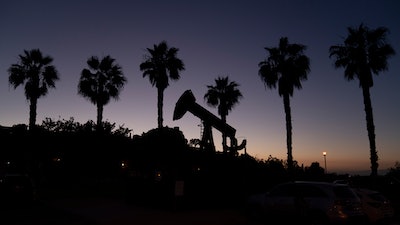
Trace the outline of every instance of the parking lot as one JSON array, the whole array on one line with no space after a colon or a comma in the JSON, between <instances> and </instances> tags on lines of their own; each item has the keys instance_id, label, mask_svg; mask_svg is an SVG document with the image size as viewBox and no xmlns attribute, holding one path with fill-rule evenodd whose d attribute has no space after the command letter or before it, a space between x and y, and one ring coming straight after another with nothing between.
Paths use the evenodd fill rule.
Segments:
<instances>
[{"instance_id":1,"label":"parking lot","mask_svg":"<svg viewBox=\"0 0 400 225\"><path fill-rule=\"evenodd\" d=\"M5 208L1 209L1 224L4 225L134 225L184 225L188 224L195 225L261 225L258 223L247 219L239 209L223 209L219 208L213 209L176 209L154 208L134 205L128 203L122 199L106 197L89 197L81 198L61 198L43 201L39 201L34 204L29 206ZM396 221L389 223L392 225L400 224Z\"/></svg>"},{"instance_id":2,"label":"parking lot","mask_svg":"<svg viewBox=\"0 0 400 225\"><path fill-rule=\"evenodd\" d=\"M186 224L199 225L237 225L254 224L247 220L239 210L231 209L191 210L158 209L147 207L142 207L129 204L120 199L110 198L62 198L49 201L40 201L31 206L3 209L1 210L2 218L1 224L8 225L79 225L129 225L133 224L138 225L164 225L182 225Z\"/></svg>"},{"instance_id":3,"label":"parking lot","mask_svg":"<svg viewBox=\"0 0 400 225\"><path fill-rule=\"evenodd\" d=\"M66 188L45 190L35 202L29 205L3 206L0 210L0 224L3 225L184 225L188 224L195 225L260 225L260 223L250 220L244 215L243 210L239 207L201 207L189 208L184 205L174 204L155 207L151 204L147 205L133 203L127 200L120 186L111 186L106 185L102 188L90 186L90 188L82 188L82 186L71 186ZM393 201L395 208L396 216L394 221L388 224L393 225L399 225L399 204ZM269 224L274 224L272 220Z\"/></svg>"}]
</instances>

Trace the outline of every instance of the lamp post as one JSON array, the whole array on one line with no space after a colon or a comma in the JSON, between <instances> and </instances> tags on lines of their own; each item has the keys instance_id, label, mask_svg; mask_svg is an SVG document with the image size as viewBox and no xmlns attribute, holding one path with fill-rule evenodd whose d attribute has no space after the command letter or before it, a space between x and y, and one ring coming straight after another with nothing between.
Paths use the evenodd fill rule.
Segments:
<instances>
[{"instance_id":1,"label":"lamp post","mask_svg":"<svg viewBox=\"0 0 400 225\"><path fill-rule=\"evenodd\" d=\"M325 174L327 174L327 169L326 158L327 152L324 151L323 154L324 158L325 170Z\"/></svg>"}]
</instances>

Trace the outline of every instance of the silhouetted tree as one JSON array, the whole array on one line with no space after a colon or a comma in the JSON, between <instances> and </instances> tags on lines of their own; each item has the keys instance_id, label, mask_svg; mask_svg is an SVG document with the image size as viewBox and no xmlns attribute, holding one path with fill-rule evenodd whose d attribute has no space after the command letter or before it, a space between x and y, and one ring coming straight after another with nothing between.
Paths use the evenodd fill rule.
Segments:
<instances>
[{"instance_id":1,"label":"silhouetted tree","mask_svg":"<svg viewBox=\"0 0 400 225\"><path fill-rule=\"evenodd\" d=\"M269 156L264 162L267 169L271 174L275 174L275 176L277 175L282 176L285 172L284 160L276 158L277 157L272 157L270 154Z\"/></svg>"},{"instance_id":2,"label":"silhouetted tree","mask_svg":"<svg viewBox=\"0 0 400 225\"><path fill-rule=\"evenodd\" d=\"M384 71L388 69L387 59L396 53L391 46L387 43L386 38L388 31L388 29L384 27L379 27L376 29L370 29L366 26L362 24L356 28L348 27L348 36L344 41L343 45L334 45L329 48L330 56L335 58L334 64L335 68L343 67L345 70L345 78L350 81L356 78L360 81L359 85L363 90L364 108L366 115L367 128L369 140L370 148L371 176L376 176L379 164L378 163L378 157L375 140L375 131L372 106L370 96L370 89L373 85L373 74L378 75L379 72Z\"/></svg>"},{"instance_id":3,"label":"silhouetted tree","mask_svg":"<svg viewBox=\"0 0 400 225\"><path fill-rule=\"evenodd\" d=\"M322 178L325 172L325 169L320 166L319 162L312 162L310 166L305 168L305 172L309 179L313 179Z\"/></svg>"},{"instance_id":4,"label":"silhouetted tree","mask_svg":"<svg viewBox=\"0 0 400 225\"><path fill-rule=\"evenodd\" d=\"M283 97L284 108L286 116L287 144L287 160L289 173L293 171L292 140L292 127L291 116L290 99L293 95L294 88L301 89L302 87L301 81L307 80L307 76L310 70L309 59L306 55L302 54L306 48L306 46L299 44L290 44L287 37L280 38L279 47L266 47L265 49L268 53L268 58L258 63L259 69L258 73L267 88L276 88L277 83L279 95Z\"/></svg>"},{"instance_id":5,"label":"silhouetted tree","mask_svg":"<svg viewBox=\"0 0 400 225\"><path fill-rule=\"evenodd\" d=\"M398 184L400 184L400 162L398 161L396 161L393 167L389 168L389 170L387 174L385 175L390 176L395 179L396 179Z\"/></svg>"},{"instance_id":6,"label":"silhouetted tree","mask_svg":"<svg viewBox=\"0 0 400 225\"><path fill-rule=\"evenodd\" d=\"M41 126L44 130L56 133L69 132L77 132L81 126L82 125L78 122L75 122L73 117L70 117L69 120L64 120L66 119L55 121L54 121L50 118L46 117L45 120L42 121L42 125Z\"/></svg>"},{"instance_id":7,"label":"silhouetted tree","mask_svg":"<svg viewBox=\"0 0 400 225\"><path fill-rule=\"evenodd\" d=\"M45 96L48 92L48 88L55 88L55 81L59 79L58 71L56 69L52 64L53 58L49 56L44 56L39 49L33 49L29 51L24 49L24 54L19 54L19 62L16 64L12 64L8 70L9 76L9 82L14 88L14 89L20 85L25 84L25 93L26 99L30 102L29 125L30 130L34 127L36 123L37 109L37 104L38 100L41 96Z\"/></svg>"},{"instance_id":8,"label":"silhouetted tree","mask_svg":"<svg viewBox=\"0 0 400 225\"><path fill-rule=\"evenodd\" d=\"M166 41L163 41L157 45L153 45L153 49L147 47L148 55L145 55L145 60L140 65L140 70L143 71L143 77L148 76L151 83L153 87L156 86L157 90L158 97L157 101L158 119L158 128L163 128L163 105L164 91L169 85L169 79L175 80L179 80L180 76L180 71L184 70L184 64L182 60L177 57L177 53L179 49L174 47L169 47Z\"/></svg>"},{"instance_id":9,"label":"silhouetted tree","mask_svg":"<svg viewBox=\"0 0 400 225\"><path fill-rule=\"evenodd\" d=\"M122 69L115 61L116 60L107 55L100 60L95 56L90 57L87 61L88 68L82 69L80 80L78 86L78 94L79 94L88 99L95 105L97 106L97 127L102 128L103 112L104 105L108 104L111 98L118 99L120 92L127 81L123 74Z\"/></svg>"},{"instance_id":10,"label":"silhouetted tree","mask_svg":"<svg viewBox=\"0 0 400 225\"><path fill-rule=\"evenodd\" d=\"M229 81L229 77L228 76L224 77L218 77L215 81L215 86L211 85L207 85L208 90L204 96L205 101L206 100L207 104L213 107L218 107L218 113L221 117L221 120L226 124L226 118L229 112L233 109L235 105L239 103L239 100L243 97L242 94L238 88L239 84L233 81ZM224 148L224 151L226 151L226 134L222 131L222 144Z\"/></svg>"}]
</instances>

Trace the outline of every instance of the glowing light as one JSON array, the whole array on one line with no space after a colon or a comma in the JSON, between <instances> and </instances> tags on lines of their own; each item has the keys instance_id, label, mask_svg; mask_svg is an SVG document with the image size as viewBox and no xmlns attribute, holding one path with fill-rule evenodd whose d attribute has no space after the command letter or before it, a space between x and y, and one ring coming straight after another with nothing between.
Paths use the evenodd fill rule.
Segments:
<instances>
[{"instance_id":1,"label":"glowing light","mask_svg":"<svg viewBox=\"0 0 400 225\"><path fill-rule=\"evenodd\" d=\"M127 168L127 162L125 161L121 161L121 168L123 169Z\"/></svg>"}]
</instances>

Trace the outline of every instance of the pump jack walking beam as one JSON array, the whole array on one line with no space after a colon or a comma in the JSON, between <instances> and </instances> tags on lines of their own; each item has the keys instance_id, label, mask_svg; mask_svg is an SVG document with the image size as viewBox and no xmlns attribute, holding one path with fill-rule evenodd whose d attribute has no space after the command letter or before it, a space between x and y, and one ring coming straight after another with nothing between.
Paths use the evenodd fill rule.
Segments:
<instances>
[{"instance_id":1,"label":"pump jack walking beam","mask_svg":"<svg viewBox=\"0 0 400 225\"><path fill-rule=\"evenodd\" d=\"M225 135L230 138L231 142L231 147L223 146L224 150L227 150L231 152L235 152L242 149L246 147L246 140L242 141L241 145L237 146L237 140L235 137L236 130L228 124L223 122L222 120L198 104L197 105L196 100L191 90L186 90L181 96L177 102L174 111L173 120L177 120L183 117L184 114L188 111L203 121L204 128L207 133L206 135L203 135L203 140L205 137L205 142L213 145L211 130L211 126L215 128ZM211 147L214 149L216 148L213 146Z\"/></svg>"}]
</instances>

